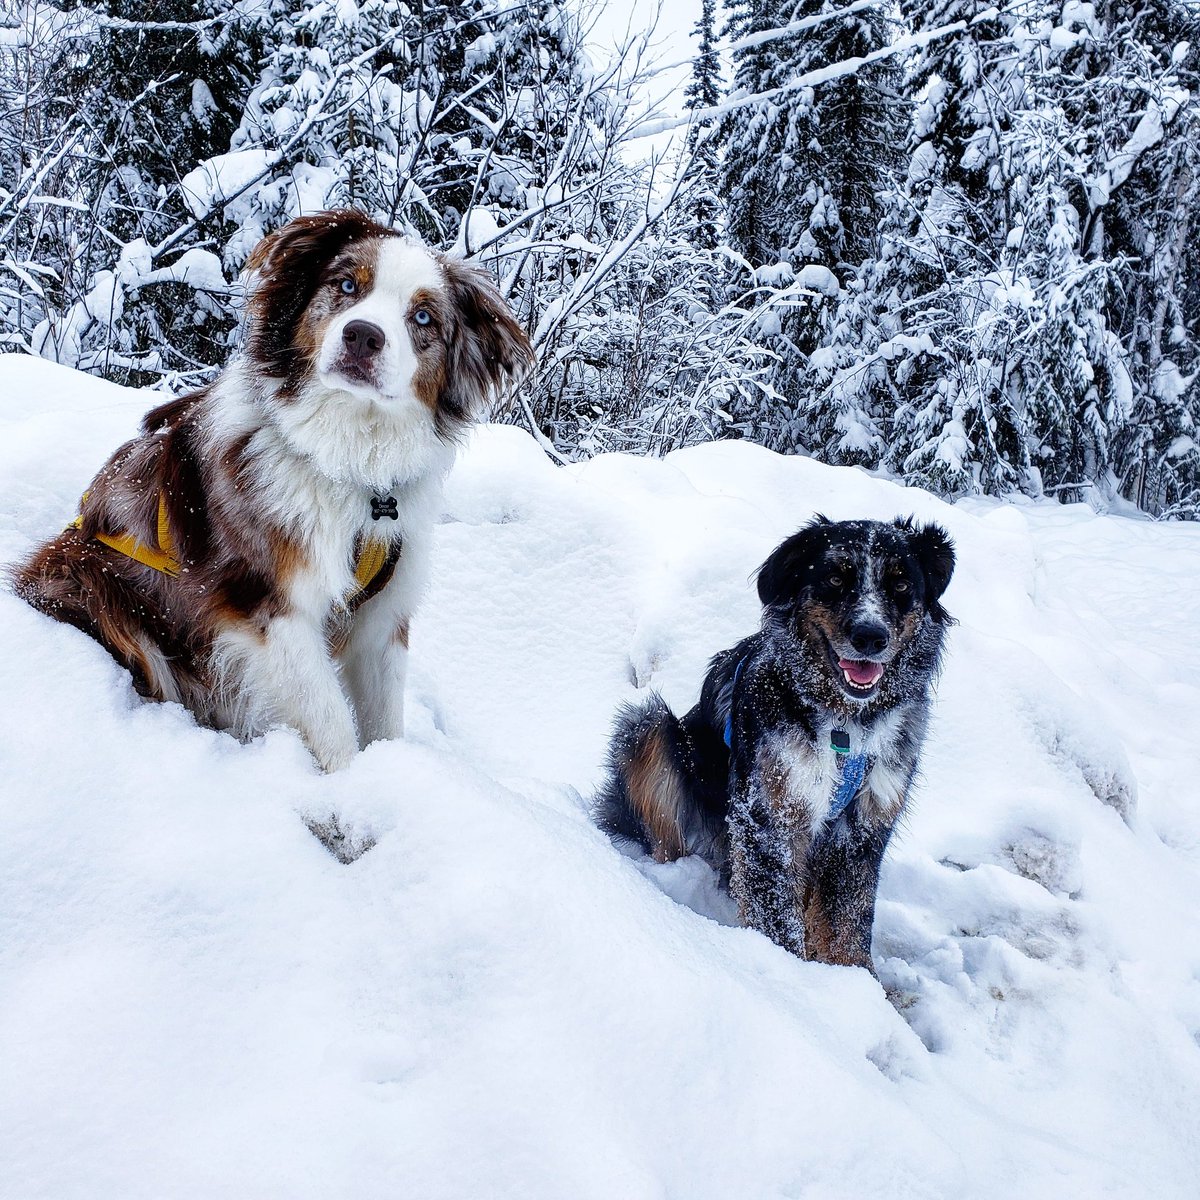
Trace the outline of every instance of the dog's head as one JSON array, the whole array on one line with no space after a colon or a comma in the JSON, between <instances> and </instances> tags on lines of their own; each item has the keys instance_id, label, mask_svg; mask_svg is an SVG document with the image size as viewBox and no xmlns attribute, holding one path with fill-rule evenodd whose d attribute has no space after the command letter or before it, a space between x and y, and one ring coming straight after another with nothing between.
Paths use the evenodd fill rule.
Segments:
<instances>
[{"instance_id":1,"label":"dog's head","mask_svg":"<svg viewBox=\"0 0 1200 1200\"><path fill-rule=\"evenodd\" d=\"M781 622L808 647L810 661L839 695L862 703L875 697L903 662L910 647L920 647L935 665L941 627L951 621L940 600L950 581L956 559L946 532L935 523L917 527L910 517L887 523L871 521L832 522L821 516L781 544L764 563L758 574L758 592L771 617Z\"/></svg>"},{"instance_id":2,"label":"dog's head","mask_svg":"<svg viewBox=\"0 0 1200 1200\"><path fill-rule=\"evenodd\" d=\"M252 273L246 353L263 372L283 381L282 394L294 394L311 385L372 403L425 406L442 435L453 435L478 413L506 378L532 363L530 342L485 272L439 254L354 210L337 210L296 219L261 241L246 263Z\"/></svg>"}]
</instances>

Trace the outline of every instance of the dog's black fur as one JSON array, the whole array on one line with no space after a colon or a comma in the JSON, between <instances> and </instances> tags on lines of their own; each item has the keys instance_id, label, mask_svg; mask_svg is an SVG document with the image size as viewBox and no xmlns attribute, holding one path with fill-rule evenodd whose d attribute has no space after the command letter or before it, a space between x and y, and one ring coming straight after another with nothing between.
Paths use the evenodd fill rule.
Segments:
<instances>
[{"instance_id":1,"label":"dog's black fur","mask_svg":"<svg viewBox=\"0 0 1200 1200\"><path fill-rule=\"evenodd\" d=\"M697 852L725 877L745 923L795 953L816 960L871 968L871 933L880 863L916 776L948 615L941 604L955 561L952 543L938 525L915 526L912 520L831 522L820 516L777 548L761 567L756 582L765 610L761 630L712 659L698 704L680 720L657 694L617 715L606 782L597 797L597 819L612 836L642 844L661 862ZM869 769L849 808L828 820L841 769L830 739L834 728L849 733L852 754L867 753Z\"/></svg>"}]
</instances>

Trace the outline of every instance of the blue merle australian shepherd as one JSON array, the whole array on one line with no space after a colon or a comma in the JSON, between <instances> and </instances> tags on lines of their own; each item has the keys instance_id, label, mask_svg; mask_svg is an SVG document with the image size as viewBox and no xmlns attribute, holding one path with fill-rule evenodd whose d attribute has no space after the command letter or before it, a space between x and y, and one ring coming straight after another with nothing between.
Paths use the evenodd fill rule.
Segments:
<instances>
[{"instance_id":1,"label":"blue merle australian shepherd","mask_svg":"<svg viewBox=\"0 0 1200 1200\"><path fill-rule=\"evenodd\" d=\"M956 562L948 535L938 525L915 526L912 520L831 522L819 516L776 549L758 571L757 586L765 610L760 630L712 659L697 705L678 719L657 694L619 714L610 753L608 777L598 797L598 820L617 839L641 843L659 862L699 853L723 874L745 923L789 950L813 960L871 968L871 936L880 861L914 784L948 617L940 602Z\"/></svg>"}]
</instances>

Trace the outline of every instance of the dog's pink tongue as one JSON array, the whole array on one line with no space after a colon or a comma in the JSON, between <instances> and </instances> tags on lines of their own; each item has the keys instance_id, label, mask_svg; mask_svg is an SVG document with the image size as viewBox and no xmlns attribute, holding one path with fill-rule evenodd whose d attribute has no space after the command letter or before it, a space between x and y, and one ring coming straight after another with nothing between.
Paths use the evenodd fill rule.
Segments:
<instances>
[{"instance_id":1,"label":"dog's pink tongue","mask_svg":"<svg viewBox=\"0 0 1200 1200\"><path fill-rule=\"evenodd\" d=\"M844 659L840 659L838 665L855 685L864 687L874 685L882 675L884 668L882 664L874 662Z\"/></svg>"}]
</instances>

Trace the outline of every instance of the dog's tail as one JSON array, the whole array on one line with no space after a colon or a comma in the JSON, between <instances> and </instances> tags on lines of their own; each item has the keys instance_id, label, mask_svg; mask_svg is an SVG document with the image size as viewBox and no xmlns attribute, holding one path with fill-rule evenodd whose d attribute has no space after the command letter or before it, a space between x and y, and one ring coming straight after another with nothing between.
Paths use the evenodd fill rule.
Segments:
<instances>
[{"instance_id":1,"label":"dog's tail","mask_svg":"<svg viewBox=\"0 0 1200 1200\"><path fill-rule=\"evenodd\" d=\"M606 780L597 793L594 812L598 825L613 837L644 846L658 862L667 862L696 852L710 858L714 840L720 835L698 792L693 750L687 730L656 692L641 704L624 706L616 716L609 752Z\"/></svg>"}]
</instances>

